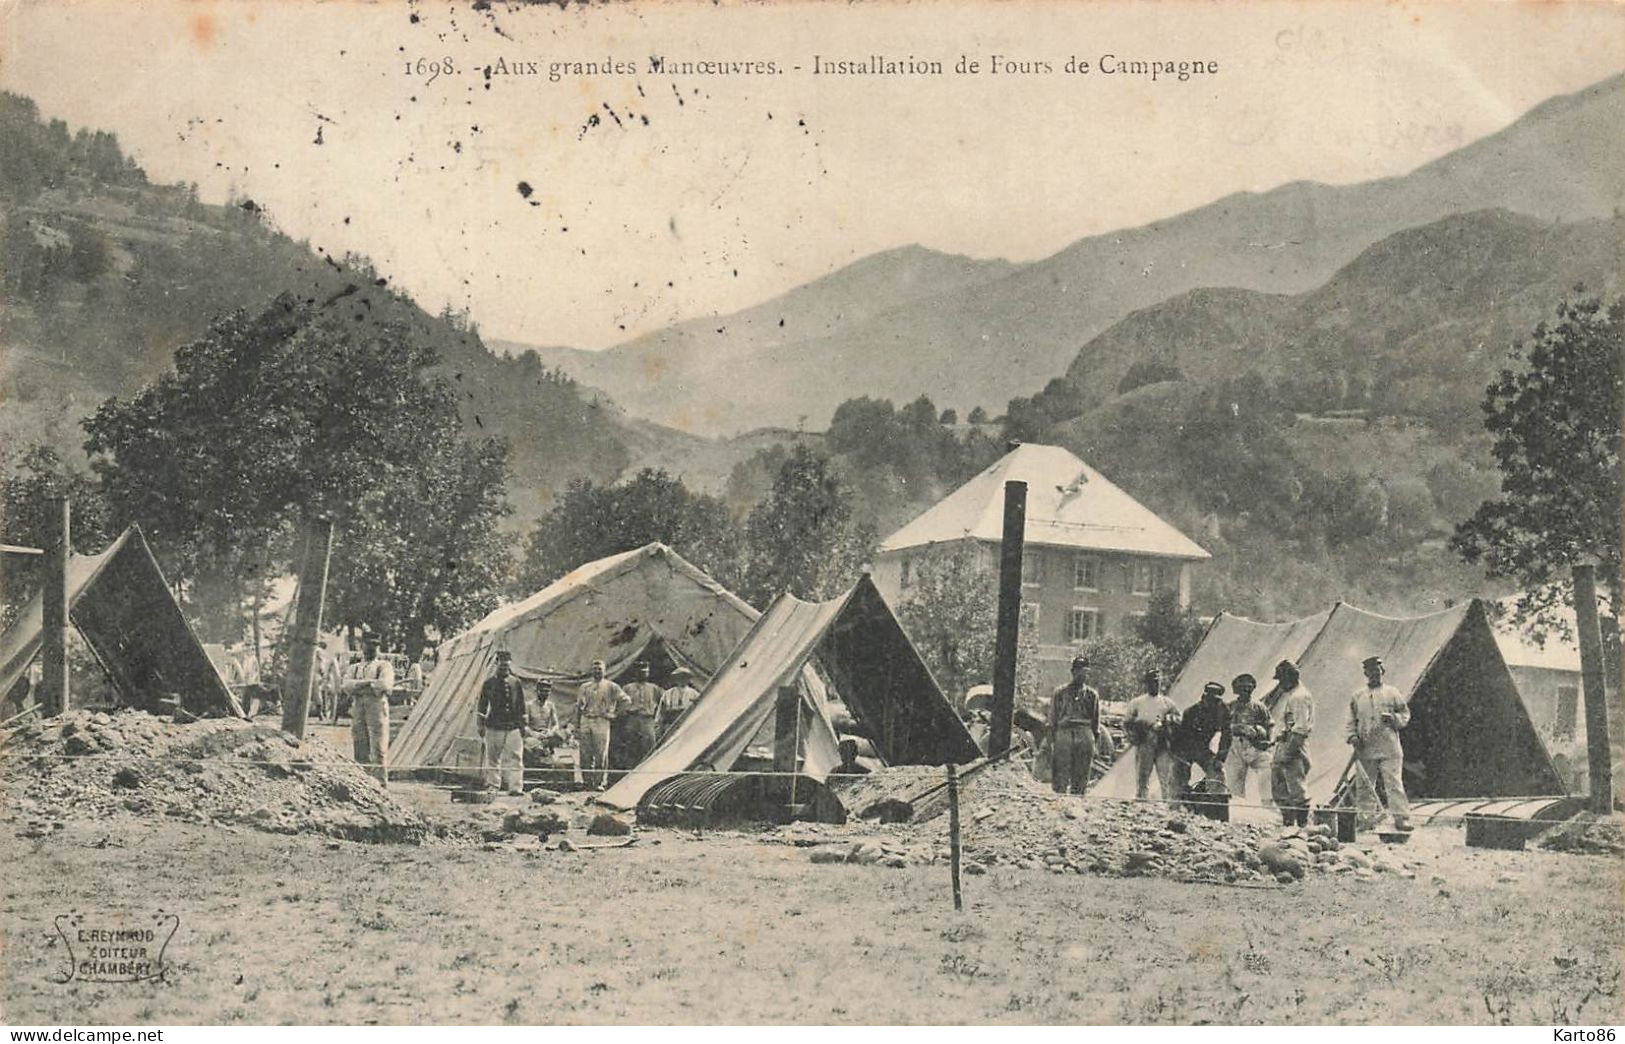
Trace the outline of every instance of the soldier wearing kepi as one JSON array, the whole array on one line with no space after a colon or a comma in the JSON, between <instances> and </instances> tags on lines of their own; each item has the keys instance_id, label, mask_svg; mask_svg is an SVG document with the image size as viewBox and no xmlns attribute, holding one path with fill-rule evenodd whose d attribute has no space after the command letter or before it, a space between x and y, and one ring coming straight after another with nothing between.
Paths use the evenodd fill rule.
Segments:
<instances>
[{"instance_id":1,"label":"soldier wearing kepi","mask_svg":"<svg viewBox=\"0 0 1625 1044\"><path fill-rule=\"evenodd\" d=\"M511 653L500 649L495 655L495 671L482 685L477 707L480 738L482 742L481 777L486 790L498 786L510 794L521 794L523 789L523 746L527 725L525 699L522 683L511 672Z\"/></svg>"},{"instance_id":2,"label":"soldier wearing kepi","mask_svg":"<svg viewBox=\"0 0 1625 1044\"><path fill-rule=\"evenodd\" d=\"M1090 779L1095 751L1095 738L1100 726L1099 694L1086 684L1088 660L1079 654L1071 662L1071 680L1054 691L1050 700L1051 758L1051 784L1056 793L1085 793Z\"/></svg>"},{"instance_id":3,"label":"soldier wearing kepi","mask_svg":"<svg viewBox=\"0 0 1625 1044\"><path fill-rule=\"evenodd\" d=\"M1410 712L1405 696L1395 687L1384 683L1385 667L1381 657L1371 656L1362 662L1367 684L1351 696L1347 726L1347 739L1358 763L1375 788L1397 831L1409 831L1409 806L1402 779L1403 751L1398 732L1409 724Z\"/></svg>"},{"instance_id":4,"label":"soldier wearing kepi","mask_svg":"<svg viewBox=\"0 0 1625 1044\"><path fill-rule=\"evenodd\" d=\"M626 686L624 690L627 700L622 722L626 747L624 768L633 768L646 757L656 744L656 718L664 693L660 687L649 680L651 671L648 662L640 662L636 667L637 680Z\"/></svg>"},{"instance_id":5,"label":"soldier wearing kepi","mask_svg":"<svg viewBox=\"0 0 1625 1044\"><path fill-rule=\"evenodd\" d=\"M1269 780L1271 735L1274 723L1268 709L1251 698L1257 686L1256 679L1249 673L1243 673L1233 679L1231 687L1236 697L1230 706L1230 716L1226 736L1221 739L1220 750L1229 752L1224 762L1225 781L1228 790L1236 797L1246 797L1249 776L1256 773L1263 777L1260 787L1261 798L1266 804L1270 802L1271 788Z\"/></svg>"},{"instance_id":6,"label":"soldier wearing kepi","mask_svg":"<svg viewBox=\"0 0 1625 1044\"><path fill-rule=\"evenodd\" d=\"M591 680L581 685L578 691L575 724L579 742L580 765L586 785L603 790L607 777L611 721L622 712L627 698L620 686L605 677L605 662L596 659L591 666Z\"/></svg>"},{"instance_id":7,"label":"soldier wearing kepi","mask_svg":"<svg viewBox=\"0 0 1625 1044\"><path fill-rule=\"evenodd\" d=\"M349 695L354 757L371 775L387 786L387 758L389 742L389 712L388 695L395 684L394 668L388 659L379 655L379 638L369 633L363 639L363 657L348 668L340 685L340 692Z\"/></svg>"},{"instance_id":8,"label":"soldier wearing kepi","mask_svg":"<svg viewBox=\"0 0 1625 1044\"><path fill-rule=\"evenodd\" d=\"M1177 726L1180 716L1177 706L1167 697L1161 694L1161 671L1154 667L1144 674L1146 692L1129 702L1125 713L1124 728L1135 750L1136 797L1143 800L1149 797L1149 781L1154 769L1162 798L1167 801L1177 801L1179 796L1174 784L1174 757L1170 748L1173 729Z\"/></svg>"},{"instance_id":9,"label":"soldier wearing kepi","mask_svg":"<svg viewBox=\"0 0 1625 1044\"><path fill-rule=\"evenodd\" d=\"M1312 695L1302 684L1299 669L1290 661L1282 660L1275 669L1277 700L1280 707L1282 731L1276 745L1272 763L1272 784L1274 800L1281 811L1283 824L1305 826L1308 822L1308 799L1304 784L1311 766L1306 749L1307 742L1314 726L1314 707Z\"/></svg>"},{"instance_id":10,"label":"soldier wearing kepi","mask_svg":"<svg viewBox=\"0 0 1625 1044\"><path fill-rule=\"evenodd\" d=\"M1171 749L1174 756L1173 786L1175 795L1183 795L1190 787L1192 766L1202 768L1204 782L1220 778L1223 761L1228 752L1226 744L1228 738L1229 708L1223 701L1224 685L1210 681L1205 684L1200 701L1184 712L1178 725L1173 732ZM1218 750L1213 749L1215 738L1219 739Z\"/></svg>"},{"instance_id":11,"label":"soldier wearing kepi","mask_svg":"<svg viewBox=\"0 0 1625 1044\"><path fill-rule=\"evenodd\" d=\"M661 698L657 724L659 739L663 740L699 698L699 692L690 684L691 672L686 668L679 666L671 673L672 686L666 689Z\"/></svg>"}]
</instances>

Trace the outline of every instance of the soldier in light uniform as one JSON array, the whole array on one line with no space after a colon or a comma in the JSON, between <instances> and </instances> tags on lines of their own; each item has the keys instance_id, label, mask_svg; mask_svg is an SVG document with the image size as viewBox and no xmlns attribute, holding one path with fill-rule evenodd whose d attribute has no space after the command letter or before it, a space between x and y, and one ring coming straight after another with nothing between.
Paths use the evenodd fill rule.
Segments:
<instances>
[{"instance_id":1,"label":"soldier in light uniform","mask_svg":"<svg viewBox=\"0 0 1625 1044\"><path fill-rule=\"evenodd\" d=\"M1347 723L1347 739L1361 768L1368 777L1389 814L1397 831L1409 831L1409 805L1402 778L1403 750L1398 732L1409 724L1410 712L1406 698L1396 687L1384 683L1385 667L1381 657L1373 656L1362 661L1367 684L1352 695Z\"/></svg>"},{"instance_id":2,"label":"soldier in light uniform","mask_svg":"<svg viewBox=\"0 0 1625 1044\"><path fill-rule=\"evenodd\" d=\"M597 659L591 665L592 679L578 688L575 725L579 741L580 763L584 780L589 787L603 789L607 779L609 745L612 720L622 713L627 701L626 695L620 686L605 677L605 662Z\"/></svg>"},{"instance_id":3,"label":"soldier in light uniform","mask_svg":"<svg viewBox=\"0 0 1625 1044\"><path fill-rule=\"evenodd\" d=\"M1100 727L1099 693L1085 683L1089 664L1086 656L1074 656L1071 665L1071 680L1054 691L1050 700L1051 760L1051 785L1056 793L1085 794L1092 773L1096 735Z\"/></svg>"},{"instance_id":4,"label":"soldier in light uniform","mask_svg":"<svg viewBox=\"0 0 1625 1044\"><path fill-rule=\"evenodd\" d=\"M1177 801L1179 797L1174 780L1175 759L1170 747L1173 729L1177 726L1180 716L1177 706L1160 692L1161 670L1152 667L1144 676L1146 692L1129 702L1125 712L1124 727L1135 749L1136 767L1136 798L1145 800L1149 795L1149 781L1154 769L1158 779L1161 796L1166 801Z\"/></svg>"},{"instance_id":5,"label":"soldier in light uniform","mask_svg":"<svg viewBox=\"0 0 1625 1044\"><path fill-rule=\"evenodd\" d=\"M1231 688L1236 697L1231 704L1227 738L1221 741L1221 748L1229 747L1224 766L1225 781L1228 790L1236 797L1246 797L1249 776L1256 773L1263 777L1260 787L1262 801L1267 804L1271 798L1269 778L1271 735L1274 723L1268 709L1251 698L1258 684L1250 673L1243 673L1232 679Z\"/></svg>"},{"instance_id":6,"label":"soldier in light uniform","mask_svg":"<svg viewBox=\"0 0 1625 1044\"><path fill-rule=\"evenodd\" d=\"M340 690L349 696L354 757L372 775L387 786L387 759L390 727L388 695L395 684L394 668L387 658L379 655L379 639L374 635L367 635L363 640L363 657L347 668Z\"/></svg>"},{"instance_id":7,"label":"soldier in light uniform","mask_svg":"<svg viewBox=\"0 0 1625 1044\"><path fill-rule=\"evenodd\" d=\"M672 673L671 678L674 684L665 690L661 699L657 722L659 739L663 740L699 698L699 693L690 683L691 672L686 668L678 666Z\"/></svg>"},{"instance_id":8,"label":"soldier in light uniform","mask_svg":"<svg viewBox=\"0 0 1625 1044\"><path fill-rule=\"evenodd\" d=\"M1306 826L1308 822L1308 799L1304 782L1311 767L1305 746L1314 726L1314 708L1313 697L1301 682L1300 670L1291 661L1283 660L1275 667L1276 701L1280 709L1281 731L1272 760L1272 784L1274 800L1281 812L1284 825Z\"/></svg>"},{"instance_id":9,"label":"soldier in light uniform","mask_svg":"<svg viewBox=\"0 0 1625 1044\"><path fill-rule=\"evenodd\" d=\"M623 689L627 700L623 718L623 725L626 747L624 768L633 769L652 751L656 743L656 718L665 692L650 680L650 665L641 661L636 667L637 679Z\"/></svg>"}]
</instances>

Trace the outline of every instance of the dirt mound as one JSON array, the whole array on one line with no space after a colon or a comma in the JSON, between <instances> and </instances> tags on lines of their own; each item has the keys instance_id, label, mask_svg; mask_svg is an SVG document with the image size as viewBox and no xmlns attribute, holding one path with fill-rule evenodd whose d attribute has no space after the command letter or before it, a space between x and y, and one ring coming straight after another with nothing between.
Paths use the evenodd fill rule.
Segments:
<instances>
[{"instance_id":1,"label":"dirt mound","mask_svg":"<svg viewBox=\"0 0 1625 1044\"><path fill-rule=\"evenodd\" d=\"M280 729L231 719L210 719L180 725L139 710L112 714L81 711L16 729L0 744L0 782L13 809L29 821L23 833L39 836L64 819L101 818L123 812L141 817L168 817L201 824L236 824L274 833L323 835L360 841L420 843L435 833L423 816L395 802L375 780L339 753L308 742L302 747Z\"/></svg>"},{"instance_id":2,"label":"dirt mound","mask_svg":"<svg viewBox=\"0 0 1625 1044\"><path fill-rule=\"evenodd\" d=\"M1166 877L1184 880L1263 885L1285 884L1313 873L1344 873L1367 879L1384 873L1415 878L1414 864L1382 850L1339 845L1326 827L1281 831L1224 823L1158 804L1059 796L1020 766L1005 764L982 769L962 781L960 794L962 854L965 873L976 875L996 866L1061 873ZM912 821L892 823L853 821L844 827L798 823L774 831L778 838L800 846L815 846L812 862L874 864L899 867L949 859L949 821L938 806L946 807L946 787L924 794L945 776L941 768L906 767L878 771L837 791L855 817L866 808L892 808L894 802L907 802L917 811Z\"/></svg>"},{"instance_id":3,"label":"dirt mound","mask_svg":"<svg viewBox=\"0 0 1625 1044\"><path fill-rule=\"evenodd\" d=\"M1535 841L1535 846L1540 849L1570 853L1616 855L1625 854L1625 817L1618 813L1602 816L1589 812L1584 812L1542 833Z\"/></svg>"}]
</instances>

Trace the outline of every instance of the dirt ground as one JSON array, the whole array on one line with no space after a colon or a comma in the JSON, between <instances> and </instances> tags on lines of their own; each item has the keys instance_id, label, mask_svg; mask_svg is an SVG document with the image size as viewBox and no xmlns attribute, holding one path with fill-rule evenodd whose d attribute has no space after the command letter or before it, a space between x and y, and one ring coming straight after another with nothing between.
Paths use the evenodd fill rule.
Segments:
<instances>
[{"instance_id":1,"label":"dirt ground","mask_svg":"<svg viewBox=\"0 0 1625 1044\"><path fill-rule=\"evenodd\" d=\"M1003 867L965 880L966 910L954 913L946 868L810 864L807 849L743 834L641 830L630 847L576 852L550 850L531 838L498 846L388 845L271 834L241 827L117 819L71 822L51 837L23 840L6 821L0 1021L17 1024L286 1023L1477 1023L1592 1024L1621 1022L1621 955L1625 937L1625 862L1605 856L1467 850L1457 828L1421 829L1407 848L1426 865L1415 879L1312 875L1296 885L1260 889L1044 873ZM53 919L73 910L95 924L167 911L179 917L162 982L59 984L68 962ZM443 790L395 785L395 795L443 818L457 815Z\"/></svg>"}]
</instances>

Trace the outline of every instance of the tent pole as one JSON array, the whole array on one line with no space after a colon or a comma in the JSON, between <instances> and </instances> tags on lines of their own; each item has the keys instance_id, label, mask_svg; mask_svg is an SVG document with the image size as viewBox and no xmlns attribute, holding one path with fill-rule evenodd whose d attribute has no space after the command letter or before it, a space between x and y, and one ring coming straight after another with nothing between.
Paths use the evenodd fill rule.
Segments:
<instances>
[{"instance_id":1,"label":"tent pole","mask_svg":"<svg viewBox=\"0 0 1625 1044\"><path fill-rule=\"evenodd\" d=\"M306 526L305 556L300 571L294 629L284 690L282 730L303 740L307 719L309 700L315 676L316 656L331 553L334 527L330 517L323 515L311 519Z\"/></svg>"},{"instance_id":2,"label":"tent pole","mask_svg":"<svg viewBox=\"0 0 1625 1044\"><path fill-rule=\"evenodd\" d=\"M1611 811L1613 802L1611 751L1609 739L1607 698L1603 681L1603 657L1596 605L1594 566L1589 563L1577 563L1572 568L1574 604L1579 634L1589 770L1590 808L1592 812L1605 815Z\"/></svg>"},{"instance_id":3,"label":"tent pole","mask_svg":"<svg viewBox=\"0 0 1625 1044\"><path fill-rule=\"evenodd\" d=\"M67 568L71 552L71 506L67 498L53 498L49 514L51 532L46 533L46 547L42 609L41 661L43 672L40 700L44 717L62 714L70 709L71 702L67 653L67 629L69 621L67 590Z\"/></svg>"},{"instance_id":4,"label":"tent pole","mask_svg":"<svg viewBox=\"0 0 1625 1044\"><path fill-rule=\"evenodd\" d=\"M991 758L1009 749L1013 716L1021 603L1021 592L1027 484L1020 481L1007 481L1005 485L1003 527L1000 554L1000 569L991 717L988 753Z\"/></svg>"}]
</instances>

